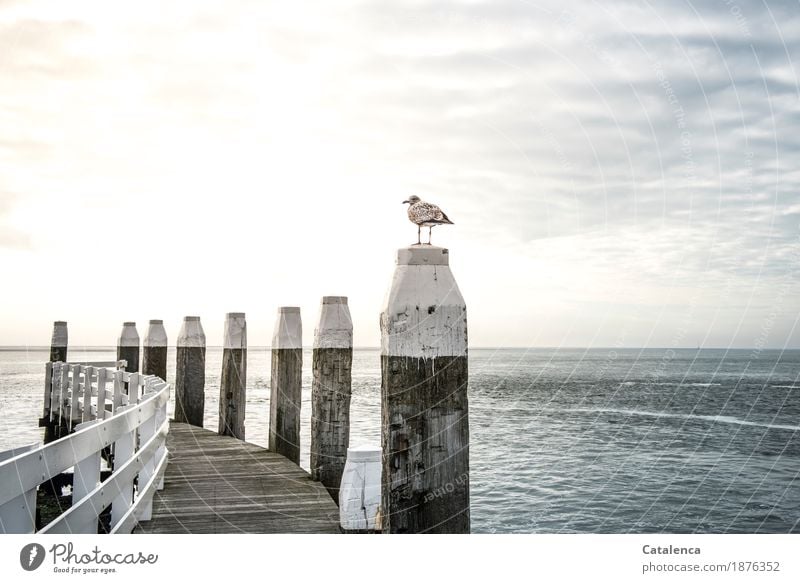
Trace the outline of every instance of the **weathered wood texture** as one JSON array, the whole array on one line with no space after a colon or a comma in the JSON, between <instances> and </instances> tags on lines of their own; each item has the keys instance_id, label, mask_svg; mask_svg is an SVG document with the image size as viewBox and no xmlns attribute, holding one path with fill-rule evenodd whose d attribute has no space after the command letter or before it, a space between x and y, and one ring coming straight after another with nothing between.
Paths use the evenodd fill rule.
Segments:
<instances>
[{"instance_id":1,"label":"weathered wood texture","mask_svg":"<svg viewBox=\"0 0 800 583\"><path fill-rule=\"evenodd\" d=\"M310 465L312 478L321 481L333 498L338 503L341 480L347 456L349 439L351 388L352 348L313 348L313 365Z\"/></svg>"},{"instance_id":2,"label":"weathered wood texture","mask_svg":"<svg viewBox=\"0 0 800 583\"><path fill-rule=\"evenodd\" d=\"M468 378L466 306L449 267L449 253L446 249L426 245L399 249L392 282L381 316L381 328L383 489L382 500L383 531L393 533L468 533L470 529L469 494L469 442L467 390Z\"/></svg>"},{"instance_id":3,"label":"weathered wood texture","mask_svg":"<svg viewBox=\"0 0 800 583\"><path fill-rule=\"evenodd\" d=\"M381 359L382 377L382 440L384 444L383 493L384 522L384 530L391 533L467 533L470 528L469 501L469 439L467 394L468 364L466 357L443 357L428 359L382 355Z\"/></svg>"},{"instance_id":4,"label":"weathered wood texture","mask_svg":"<svg viewBox=\"0 0 800 583\"><path fill-rule=\"evenodd\" d=\"M154 375L166 381L167 361L167 336L162 320L150 320L148 330L143 343L143 373L146 375Z\"/></svg>"},{"instance_id":5,"label":"weathered wood texture","mask_svg":"<svg viewBox=\"0 0 800 583\"><path fill-rule=\"evenodd\" d=\"M151 521L138 525L134 533L338 533L339 512L322 485L311 480L309 475L298 466L280 455L257 446L188 425L172 422L168 436L169 462L162 490L155 494Z\"/></svg>"},{"instance_id":6,"label":"weathered wood texture","mask_svg":"<svg viewBox=\"0 0 800 583\"><path fill-rule=\"evenodd\" d=\"M286 457L299 465L300 457L300 416L302 396L302 364L303 352L301 347L294 349L273 349L271 356L271 385L269 443L269 449Z\"/></svg>"},{"instance_id":7,"label":"weathered wood texture","mask_svg":"<svg viewBox=\"0 0 800 583\"><path fill-rule=\"evenodd\" d=\"M193 316L186 316L184 320L177 342L177 353L175 391L175 406L174 419L179 422L186 423L199 427L203 427L204 406L206 341L204 333L199 317Z\"/></svg>"},{"instance_id":8,"label":"weathered wood texture","mask_svg":"<svg viewBox=\"0 0 800 583\"><path fill-rule=\"evenodd\" d=\"M245 440L246 385L247 349L224 349L220 390L219 413L219 422L218 431L220 435L228 435L241 440Z\"/></svg>"},{"instance_id":9,"label":"weathered wood texture","mask_svg":"<svg viewBox=\"0 0 800 583\"><path fill-rule=\"evenodd\" d=\"M223 355L220 389L218 425L218 434L231 436L241 440L245 439L247 348L245 313L228 313L226 317L224 332Z\"/></svg>"},{"instance_id":10,"label":"weathered wood texture","mask_svg":"<svg viewBox=\"0 0 800 583\"><path fill-rule=\"evenodd\" d=\"M140 339L134 322L125 322L117 343L117 360L124 360L128 363L125 368L126 372L139 372L140 368Z\"/></svg>"},{"instance_id":11,"label":"weathered wood texture","mask_svg":"<svg viewBox=\"0 0 800 583\"><path fill-rule=\"evenodd\" d=\"M50 362L67 362L68 335L67 322L63 321L56 321L54 324L51 342L50 357Z\"/></svg>"},{"instance_id":12,"label":"weathered wood texture","mask_svg":"<svg viewBox=\"0 0 800 583\"><path fill-rule=\"evenodd\" d=\"M176 421L188 423L199 427L203 426L204 407L205 399L204 395L205 385L205 361L206 349L197 347L177 347L177 354L175 396L176 401L174 417Z\"/></svg>"}]
</instances>

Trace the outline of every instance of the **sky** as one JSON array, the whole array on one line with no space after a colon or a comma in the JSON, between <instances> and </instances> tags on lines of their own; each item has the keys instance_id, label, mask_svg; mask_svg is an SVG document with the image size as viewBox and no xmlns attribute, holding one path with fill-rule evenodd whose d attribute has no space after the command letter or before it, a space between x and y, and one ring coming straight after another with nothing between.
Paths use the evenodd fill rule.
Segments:
<instances>
[{"instance_id":1,"label":"sky","mask_svg":"<svg viewBox=\"0 0 800 583\"><path fill-rule=\"evenodd\" d=\"M246 312L250 345L268 345L278 305L298 305L302 310L305 343L310 345L321 295L348 295L357 347L379 345L378 318L394 266L396 249L416 241L401 202L413 194L440 205L455 224L434 229L433 243L450 248L451 267L467 304L470 346L526 346L798 348L800 304L800 92L796 62L800 56L800 5L796 2L751 2L742 0L569 2L508 0L383 2L143 1L131 3L0 0L0 345L47 345L54 320L68 320L71 345L113 345L123 321L135 320L142 336L149 318L162 318L173 341L184 315L201 315L209 345L221 345L225 312Z\"/></svg>"}]
</instances>

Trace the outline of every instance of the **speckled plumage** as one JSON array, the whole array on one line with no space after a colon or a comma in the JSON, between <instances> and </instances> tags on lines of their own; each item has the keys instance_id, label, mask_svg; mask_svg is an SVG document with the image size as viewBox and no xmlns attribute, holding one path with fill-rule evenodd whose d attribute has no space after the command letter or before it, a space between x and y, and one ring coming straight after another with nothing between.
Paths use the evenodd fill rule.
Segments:
<instances>
[{"instance_id":1,"label":"speckled plumage","mask_svg":"<svg viewBox=\"0 0 800 583\"><path fill-rule=\"evenodd\" d=\"M408 217L411 222L420 226L427 226L429 227L441 224L453 224L442 210L436 205L422 201L411 204L408 209Z\"/></svg>"},{"instance_id":2,"label":"speckled plumage","mask_svg":"<svg viewBox=\"0 0 800 583\"><path fill-rule=\"evenodd\" d=\"M410 204L407 213L410 221L418 226L418 239L417 244L421 246L420 233L420 229L424 226L429 228L429 240L427 244L431 244L431 232L433 227L442 224L454 224L447 216L437 205L423 201L416 196L412 196L403 203Z\"/></svg>"}]
</instances>

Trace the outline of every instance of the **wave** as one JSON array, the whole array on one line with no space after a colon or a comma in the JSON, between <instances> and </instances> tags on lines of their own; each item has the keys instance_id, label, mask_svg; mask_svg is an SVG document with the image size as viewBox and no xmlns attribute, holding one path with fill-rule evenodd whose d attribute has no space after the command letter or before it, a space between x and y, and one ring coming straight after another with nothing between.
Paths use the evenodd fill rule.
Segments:
<instances>
[{"instance_id":1,"label":"wave","mask_svg":"<svg viewBox=\"0 0 800 583\"><path fill-rule=\"evenodd\" d=\"M562 409L554 409L550 411L581 413L612 413L616 414L688 419L705 420L704 421L761 427L772 429L791 431L800 431L800 426L752 422L734 417L721 415L699 415L670 413L623 409L599 408L566 408Z\"/></svg>"}]
</instances>

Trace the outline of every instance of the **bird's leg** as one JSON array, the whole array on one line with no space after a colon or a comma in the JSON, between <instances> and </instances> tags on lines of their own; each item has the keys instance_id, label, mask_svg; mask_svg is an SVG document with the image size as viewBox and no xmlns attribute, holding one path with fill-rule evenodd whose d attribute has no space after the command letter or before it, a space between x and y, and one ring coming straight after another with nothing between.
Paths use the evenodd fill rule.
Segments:
<instances>
[{"instance_id":1,"label":"bird's leg","mask_svg":"<svg viewBox=\"0 0 800 583\"><path fill-rule=\"evenodd\" d=\"M431 245L432 227L433 226L429 226L429 239L428 244Z\"/></svg>"},{"instance_id":2,"label":"bird's leg","mask_svg":"<svg viewBox=\"0 0 800 583\"><path fill-rule=\"evenodd\" d=\"M421 225L418 225L418 239L417 244L420 245L421 245Z\"/></svg>"}]
</instances>

